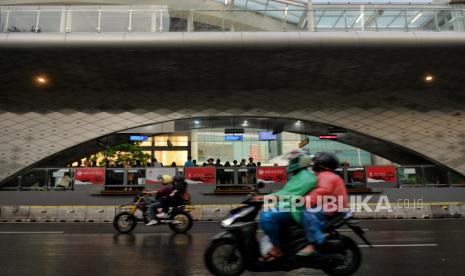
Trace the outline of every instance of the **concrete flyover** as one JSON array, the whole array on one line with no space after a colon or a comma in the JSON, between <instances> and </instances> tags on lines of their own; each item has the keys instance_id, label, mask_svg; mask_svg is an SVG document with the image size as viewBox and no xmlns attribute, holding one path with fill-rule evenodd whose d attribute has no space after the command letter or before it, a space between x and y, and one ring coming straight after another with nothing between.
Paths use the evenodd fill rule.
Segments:
<instances>
[{"instance_id":1,"label":"concrete flyover","mask_svg":"<svg viewBox=\"0 0 465 276\"><path fill-rule=\"evenodd\" d=\"M344 128L351 133L344 142L365 148L402 164L413 164L414 160L439 164L465 175L465 85L463 74L465 36L462 8L446 4L436 5L367 5L354 8L349 5L307 5L299 1L290 1L281 14L269 12L274 6L242 7L231 2L177 0L132 1L131 6L124 0L73 1L74 6L65 1L46 1L64 6L42 6L43 0L0 1L0 45L3 70L0 81L0 181L47 160L61 158L63 152L80 150L79 145L91 145L95 139L131 128L192 118L241 117L298 120L312 124ZM158 18L163 21L168 10L170 23L186 20L179 29L152 28ZM326 19L334 20L326 27L322 22L326 10L331 10ZM36 84L37 77L49 79L45 85ZM133 24L140 24L150 28L133 30ZM404 151L406 158L392 158ZM343 17L345 32L339 32ZM131 13L149 11L149 15ZM353 11L349 19L347 10ZM84 24L77 28L75 22ZM449 14L454 20L447 21Z\"/></svg>"},{"instance_id":2,"label":"concrete flyover","mask_svg":"<svg viewBox=\"0 0 465 276\"><path fill-rule=\"evenodd\" d=\"M139 34L117 33L60 33L56 34L14 33L0 34L1 59L5 73L0 76L1 87L0 102L0 179L4 179L48 157L90 140L119 131L148 124L188 118L224 116L277 117L302 120L343 127L351 131L391 143L464 174L465 170L465 83L462 75L465 53L465 33L406 32L290 33L219 33L173 33ZM44 73L50 80L49 86L39 87L33 83L34 77ZM434 82L425 82L424 78L428 73L434 76Z\"/></svg>"}]
</instances>

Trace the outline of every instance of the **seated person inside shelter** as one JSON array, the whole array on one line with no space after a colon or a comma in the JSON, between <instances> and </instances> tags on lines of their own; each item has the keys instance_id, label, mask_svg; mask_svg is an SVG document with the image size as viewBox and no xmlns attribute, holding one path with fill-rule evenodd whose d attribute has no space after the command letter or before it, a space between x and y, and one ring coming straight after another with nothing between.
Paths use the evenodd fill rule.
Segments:
<instances>
[{"instance_id":1,"label":"seated person inside shelter","mask_svg":"<svg viewBox=\"0 0 465 276\"><path fill-rule=\"evenodd\" d=\"M308 245L302 249L296 254L299 256L310 256L316 252L315 247L323 243L325 239L322 229L326 222L326 219L336 214L342 210L334 210L334 207L340 205L345 209L348 205L348 196L344 181L339 175L334 172L338 167L339 161L335 154L327 152L319 152L313 158L313 169L317 176L317 187L309 192L305 197L305 206L307 207L302 213L302 220Z\"/></svg>"},{"instance_id":2,"label":"seated person inside shelter","mask_svg":"<svg viewBox=\"0 0 465 276\"><path fill-rule=\"evenodd\" d=\"M161 218L168 218L167 210L171 207L180 205L185 201L183 196L187 191L187 184L183 176L179 175L175 176L174 180L170 175L164 175L160 177L163 187L153 192L144 192L147 194L155 196L155 200L148 208L148 213L150 221L145 225L150 226L155 225L159 222L154 217Z\"/></svg>"},{"instance_id":3,"label":"seated person inside shelter","mask_svg":"<svg viewBox=\"0 0 465 276\"><path fill-rule=\"evenodd\" d=\"M289 162L287 170L294 175L281 190L268 196L275 196L277 200L276 210L271 209L262 213L260 217L260 224L262 229L269 238L273 246L269 253L259 259L263 262L271 262L277 258L282 257L283 253L280 247L280 230L284 227L301 223L302 213L304 206L292 209L291 202L293 197L298 198L303 197L311 190L316 187L316 177L308 168L311 164L311 157L308 151L300 149L293 151L286 156ZM254 200L263 200L263 196L257 196ZM285 210L285 208L290 210L286 212L278 210L280 209Z\"/></svg>"}]
</instances>

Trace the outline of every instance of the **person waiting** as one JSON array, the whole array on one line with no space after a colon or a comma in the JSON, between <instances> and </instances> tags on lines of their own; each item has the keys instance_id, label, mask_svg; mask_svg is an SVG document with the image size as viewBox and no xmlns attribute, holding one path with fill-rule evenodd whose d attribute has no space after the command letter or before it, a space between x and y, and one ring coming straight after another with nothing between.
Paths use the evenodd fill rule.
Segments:
<instances>
[{"instance_id":1,"label":"person waiting","mask_svg":"<svg viewBox=\"0 0 465 276\"><path fill-rule=\"evenodd\" d=\"M190 156L186 159L188 160L184 163L184 167L194 167L194 164L191 157Z\"/></svg>"}]
</instances>

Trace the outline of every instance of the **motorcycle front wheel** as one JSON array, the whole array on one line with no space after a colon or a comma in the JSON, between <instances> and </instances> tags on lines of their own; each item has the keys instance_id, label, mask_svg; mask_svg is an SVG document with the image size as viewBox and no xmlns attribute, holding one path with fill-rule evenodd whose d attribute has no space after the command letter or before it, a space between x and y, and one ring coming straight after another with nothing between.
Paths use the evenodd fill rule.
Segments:
<instances>
[{"instance_id":1,"label":"motorcycle front wheel","mask_svg":"<svg viewBox=\"0 0 465 276\"><path fill-rule=\"evenodd\" d=\"M346 276L351 275L357 271L361 263L361 255L360 250L357 244L350 238L345 236L341 236L343 247L339 250L334 255L339 258L338 262L331 264L326 265L323 267L323 271L332 276Z\"/></svg>"},{"instance_id":2,"label":"motorcycle front wheel","mask_svg":"<svg viewBox=\"0 0 465 276\"><path fill-rule=\"evenodd\" d=\"M240 251L232 240L218 240L212 242L207 249L204 256L205 265L211 273L217 276L236 276L242 274L245 268L244 265L244 258L242 252Z\"/></svg>"},{"instance_id":3,"label":"motorcycle front wheel","mask_svg":"<svg viewBox=\"0 0 465 276\"><path fill-rule=\"evenodd\" d=\"M137 224L137 218L132 214L128 212L121 212L115 216L113 223L114 228L120 233L129 233L134 230Z\"/></svg>"}]
</instances>

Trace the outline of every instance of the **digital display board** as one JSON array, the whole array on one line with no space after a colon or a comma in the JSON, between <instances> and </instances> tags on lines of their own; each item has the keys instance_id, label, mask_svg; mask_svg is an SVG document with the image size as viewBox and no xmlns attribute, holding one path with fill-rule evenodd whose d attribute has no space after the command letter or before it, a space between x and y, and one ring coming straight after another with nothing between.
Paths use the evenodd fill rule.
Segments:
<instances>
[{"instance_id":1,"label":"digital display board","mask_svg":"<svg viewBox=\"0 0 465 276\"><path fill-rule=\"evenodd\" d=\"M241 135L226 135L225 137L225 141L241 141L243 140L243 136Z\"/></svg>"},{"instance_id":2,"label":"digital display board","mask_svg":"<svg viewBox=\"0 0 465 276\"><path fill-rule=\"evenodd\" d=\"M273 132L259 132L259 140L261 141L265 141L276 140L277 138L276 134L273 134Z\"/></svg>"},{"instance_id":3,"label":"digital display board","mask_svg":"<svg viewBox=\"0 0 465 276\"><path fill-rule=\"evenodd\" d=\"M148 136L143 136L131 135L130 138L131 141L146 141L148 140Z\"/></svg>"}]
</instances>

